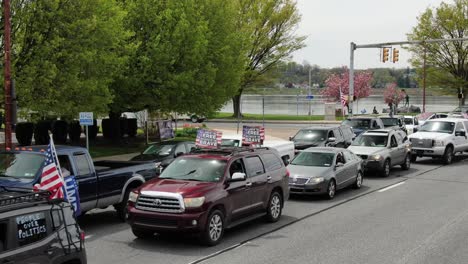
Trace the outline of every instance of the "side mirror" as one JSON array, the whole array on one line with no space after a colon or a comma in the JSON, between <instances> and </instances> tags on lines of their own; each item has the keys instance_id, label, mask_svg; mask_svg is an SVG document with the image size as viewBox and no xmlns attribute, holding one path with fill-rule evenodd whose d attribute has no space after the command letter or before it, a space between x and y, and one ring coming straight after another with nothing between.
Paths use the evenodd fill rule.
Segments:
<instances>
[{"instance_id":1,"label":"side mirror","mask_svg":"<svg viewBox=\"0 0 468 264\"><path fill-rule=\"evenodd\" d=\"M162 166L158 166L156 169L156 173L159 174L161 174L163 170L163 167Z\"/></svg>"},{"instance_id":2,"label":"side mirror","mask_svg":"<svg viewBox=\"0 0 468 264\"><path fill-rule=\"evenodd\" d=\"M289 136L289 141L293 141L293 137L291 136Z\"/></svg>"},{"instance_id":3,"label":"side mirror","mask_svg":"<svg viewBox=\"0 0 468 264\"><path fill-rule=\"evenodd\" d=\"M237 172L235 172L231 177L229 181L232 182L245 181L246 179L247 178L245 173Z\"/></svg>"},{"instance_id":4,"label":"side mirror","mask_svg":"<svg viewBox=\"0 0 468 264\"><path fill-rule=\"evenodd\" d=\"M328 142L331 143L335 142L336 140L336 138L334 137L330 137L329 139L328 137Z\"/></svg>"},{"instance_id":5,"label":"side mirror","mask_svg":"<svg viewBox=\"0 0 468 264\"><path fill-rule=\"evenodd\" d=\"M456 131L455 134L455 136L464 136L465 137L466 136L466 132L464 131Z\"/></svg>"},{"instance_id":6,"label":"side mirror","mask_svg":"<svg viewBox=\"0 0 468 264\"><path fill-rule=\"evenodd\" d=\"M183 155L185 153L183 152L179 152L175 154L175 157L178 157Z\"/></svg>"},{"instance_id":7,"label":"side mirror","mask_svg":"<svg viewBox=\"0 0 468 264\"><path fill-rule=\"evenodd\" d=\"M344 164L340 162L338 162L335 166L335 168L339 168L344 166Z\"/></svg>"}]
</instances>

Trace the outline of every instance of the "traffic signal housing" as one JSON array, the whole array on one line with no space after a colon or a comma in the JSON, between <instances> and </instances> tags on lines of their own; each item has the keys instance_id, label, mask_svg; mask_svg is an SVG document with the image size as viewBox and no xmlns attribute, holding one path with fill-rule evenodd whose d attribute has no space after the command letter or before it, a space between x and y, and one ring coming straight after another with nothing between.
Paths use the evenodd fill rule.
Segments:
<instances>
[{"instance_id":1,"label":"traffic signal housing","mask_svg":"<svg viewBox=\"0 0 468 264\"><path fill-rule=\"evenodd\" d=\"M398 62L399 60L399 50L395 48L393 50L393 54L392 59L393 63Z\"/></svg>"},{"instance_id":2,"label":"traffic signal housing","mask_svg":"<svg viewBox=\"0 0 468 264\"><path fill-rule=\"evenodd\" d=\"M382 51L382 62L384 62L384 63L388 61L389 61L389 56L390 48L383 48Z\"/></svg>"}]
</instances>

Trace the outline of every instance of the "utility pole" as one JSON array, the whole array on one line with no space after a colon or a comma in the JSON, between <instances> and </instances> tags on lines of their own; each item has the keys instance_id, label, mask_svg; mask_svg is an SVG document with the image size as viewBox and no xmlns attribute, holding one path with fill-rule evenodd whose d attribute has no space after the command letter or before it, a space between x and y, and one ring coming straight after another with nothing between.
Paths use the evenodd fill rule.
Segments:
<instances>
[{"instance_id":1,"label":"utility pole","mask_svg":"<svg viewBox=\"0 0 468 264\"><path fill-rule=\"evenodd\" d=\"M10 37L11 33L10 7L10 0L3 0L4 8L4 77L5 99L5 149L11 149L12 145L11 106L11 45L11 41Z\"/></svg>"},{"instance_id":2,"label":"utility pole","mask_svg":"<svg viewBox=\"0 0 468 264\"><path fill-rule=\"evenodd\" d=\"M312 68L310 66L309 71L309 80L308 95L309 96L311 95L311 72ZM308 101L309 101L308 104L309 109L308 111L308 115L311 116L311 100L309 97Z\"/></svg>"},{"instance_id":3,"label":"utility pole","mask_svg":"<svg viewBox=\"0 0 468 264\"><path fill-rule=\"evenodd\" d=\"M354 51L359 48L384 48L389 46L398 45L406 45L404 44L413 45L423 45L424 49L423 74L423 112L425 112L425 95L426 97L425 91L426 83L425 85L426 65L426 44L431 43L438 43L458 41L467 41L468 38L455 38L451 39L434 39L411 41L407 41L391 42L370 44L358 45L352 42L350 44L350 60L349 83L349 97L351 98L349 104L350 111L350 115L352 115L352 99L354 95Z\"/></svg>"}]
</instances>

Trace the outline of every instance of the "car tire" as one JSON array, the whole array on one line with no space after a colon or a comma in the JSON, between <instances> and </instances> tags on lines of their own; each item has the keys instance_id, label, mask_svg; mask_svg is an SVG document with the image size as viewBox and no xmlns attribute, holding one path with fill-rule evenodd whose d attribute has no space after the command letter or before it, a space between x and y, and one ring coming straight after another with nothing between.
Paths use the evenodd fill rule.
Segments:
<instances>
[{"instance_id":1,"label":"car tire","mask_svg":"<svg viewBox=\"0 0 468 264\"><path fill-rule=\"evenodd\" d=\"M141 228L132 227L132 232L137 238L142 239L148 239L154 236L155 231L154 233L153 231Z\"/></svg>"},{"instance_id":2,"label":"car tire","mask_svg":"<svg viewBox=\"0 0 468 264\"><path fill-rule=\"evenodd\" d=\"M410 154L407 154L404 160L404 162L401 166L402 169L405 170L409 170L411 165L411 159L412 159Z\"/></svg>"},{"instance_id":3,"label":"car tire","mask_svg":"<svg viewBox=\"0 0 468 264\"><path fill-rule=\"evenodd\" d=\"M383 177L389 177L390 174L391 164L389 159L386 159L382 168L381 172Z\"/></svg>"},{"instance_id":4,"label":"car tire","mask_svg":"<svg viewBox=\"0 0 468 264\"><path fill-rule=\"evenodd\" d=\"M446 147L443 157L443 163L446 165L448 165L452 163L454 154L453 151L453 147L451 146L447 146L449 147Z\"/></svg>"},{"instance_id":5,"label":"car tire","mask_svg":"<svg viewBox=\"0 0 468 264\"><path fill-rule=\"evenodd\" d=\"M336 183L334 179L331 179L328 184L327 189L326 197L330 200L333 199L336 193Z\"/></svg>"},{"instance_id":6,"label":"car tire","mask_svg":"<svg viewBox=\"0 0 468 264\"><path fill-rule=\"evenodd\" d=\"M208 216L205 228L202 234L201 235L201 241L204 245L209 246L214 246L218 244L221 240L223 236L224 232L224 215L220 210L216 209L215 209Z\"/></svg>"},{"instance_id":7,"label":"car tire","mask_svg":"<svg viewBox=\"0 0 468 264\"><path fill-rule=\"evenodd\" d=\"M280 218L282 214L282 210L283 200L281 194L276 191L275 191L271 193L268 204L267 208L267 212L266 219L267 221L272 223L277 222Z\"/></svg>"},{"instance_id":8,"label":"car tire","mask_svg":"<svg viewBox=\"0 0 468 264\"><path fill-rule=\"evenodd\" d=\"M356 179L353 185L353 188L356 189L360 189L362 186L363 179L363 175L361 171L358 171L358 173L356 177Z\"/></svg>"},{"instance_id":9,"label":"car tire","mask_svg":"<svg viewBox=\"0 0 468 264\"><path fill-rule=\"evenodd\" d=\"M198 123L198 119L199 120L197 116L196 115L192 115L190 118L191 122L194 123Z\"/></svg>"},{"instance_id":10,"label":"car tire","mask_svg":"<svg viewBox=\"0 0 468 264\"><path fill-rule=\"evenodd\" d=\"M413 163L415 163L417 160L417 156L415 155L411 155L411 159L410 157L411 160L409 160Z\"/></svg>"},{"instance_id":11,"label":"car tire","mask_svg":"<svg viewBox=\"0 0 468 264\"><path fill-rule=\"evenodd\" d=\"M117 213L119 219L123 222L125 222L126 221L128 217L128 213L127 202L129 198L130 190L127 190L121 203L118 204L114 206L115 209Z\"/></svg>"}]
</instances>

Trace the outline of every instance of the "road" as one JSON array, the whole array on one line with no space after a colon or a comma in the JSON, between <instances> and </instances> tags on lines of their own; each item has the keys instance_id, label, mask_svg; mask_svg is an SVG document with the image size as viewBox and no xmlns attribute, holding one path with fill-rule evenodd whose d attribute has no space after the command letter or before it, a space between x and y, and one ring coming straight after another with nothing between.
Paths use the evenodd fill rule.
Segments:
<instances>
[{"instance_id":1,"label":"road","mask_svg":"<svg viewBox=\"0 0 468 264\"><path fill-rule=\"evenodd\" d=\"M366 175L363 187L359 190L348 189L342 191L331 201L313 197L293 197L286 203L281 220L274 224L268 224L260 219L227 231L221 244L214 247L204 247L199 245L195 237L175 235L167 237L156 237L150 240L141 240L134 237L127 224L119 222L112 209L97 210L83 217L79 222L87 235L86 247L89 263L110 263L114 264L127 263L255 263L466 263L468 258L466 247L468 243L468 177L466 173L468 166L468 156L459 156L454 164L445 167L431 159L421 159L407 172L396 167L389 178L382 178L372 175ZM274 129L289 133L290 127L277 127Z\"/></svg>"}]
</instances>

